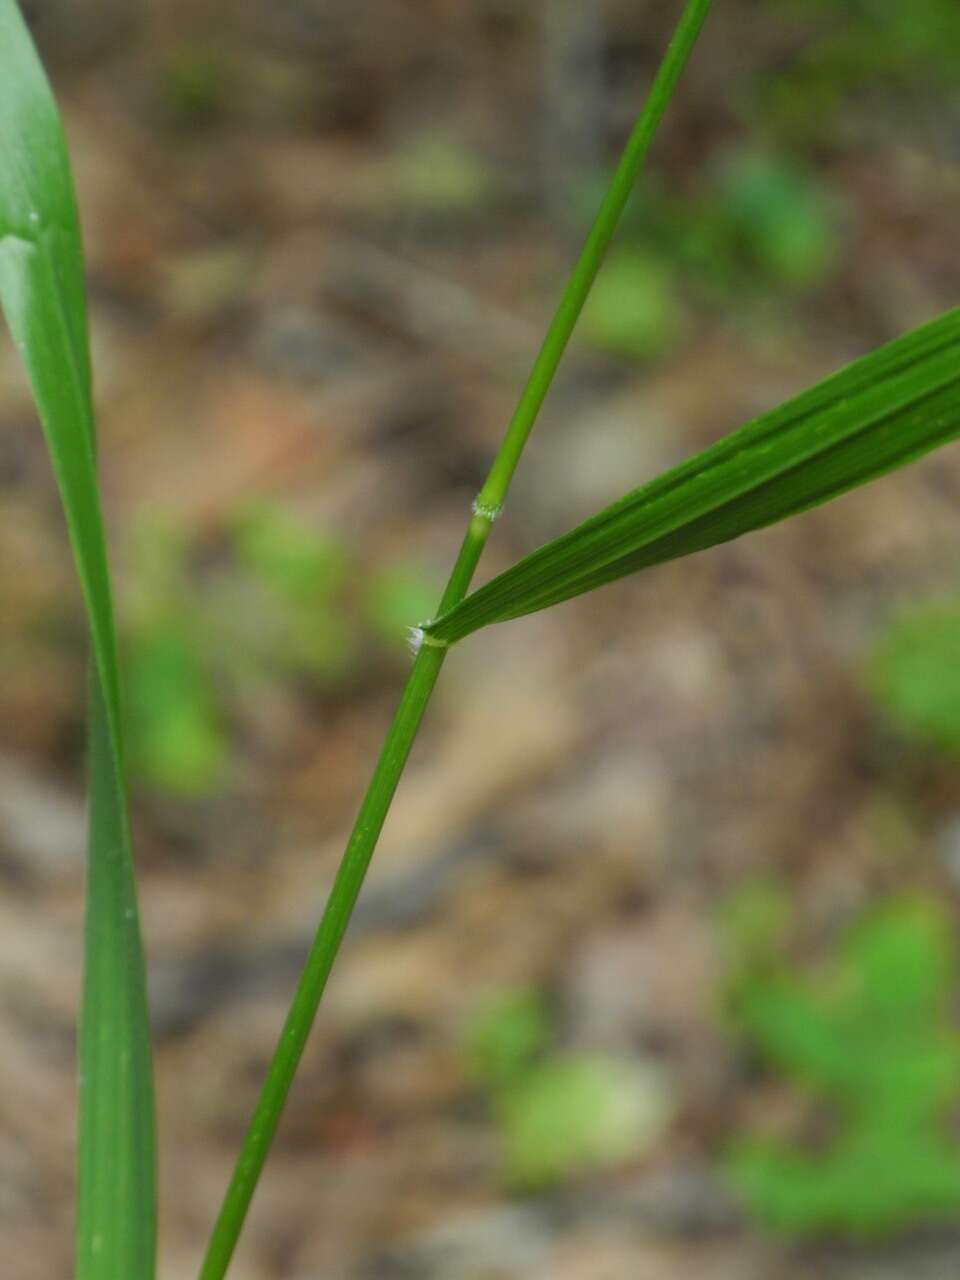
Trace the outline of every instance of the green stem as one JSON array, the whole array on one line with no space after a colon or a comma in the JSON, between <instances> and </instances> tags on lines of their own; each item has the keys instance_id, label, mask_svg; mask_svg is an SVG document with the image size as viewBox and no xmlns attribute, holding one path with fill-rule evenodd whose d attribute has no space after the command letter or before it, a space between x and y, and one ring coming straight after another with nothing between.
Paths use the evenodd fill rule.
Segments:
<instances>
[{"instance_id":1,"label":"green stem","mask_svg":"<svg viewBox=\"0 0 960 1280\"><path fill-rule=\"evenodd\" d=\"M641 114L622 155L580 257L569 280L507 431L503 442L477 501L483 510L498 511L506 498L506 493L525 446L645 160L652 141L707 16L712 0L690 0L658 71Z\"/></svg>"},{"instance_id":2,"label":"green stem","mask_svg":"<svg viewBox=\"0 0 960 1280\"><path fill-rule=\"evenodd\" d=\"M428 641L419 651L346 848L248 1130L203 1262L199 1280L223 1280L232 1256L334 962L361 889L371 859L412 746L446 656L446 647ZM510 482L659 124L713 0L689 0L679 24L554 317L486 481L474 505L474 513L437 612L446 612L465 597L491 528L504 503Z\"/></svg>"},{"instance_id":3,"label":"green stem","mask_svg":"<svg viewBox=\"0 0 960 1280\"><path fill-rule=\"evenodd\" d=\"M330 973L358 897L389 808L447 652L447 647L424 644L418 653L345 850L250 1124L202 1266L201 1280L220 1280L226 1273L316 1015ZM472 519L441 604L441 609L451 607L464 596L492 525L490 520L476 514Z\"/></svg>"}]
</instances>

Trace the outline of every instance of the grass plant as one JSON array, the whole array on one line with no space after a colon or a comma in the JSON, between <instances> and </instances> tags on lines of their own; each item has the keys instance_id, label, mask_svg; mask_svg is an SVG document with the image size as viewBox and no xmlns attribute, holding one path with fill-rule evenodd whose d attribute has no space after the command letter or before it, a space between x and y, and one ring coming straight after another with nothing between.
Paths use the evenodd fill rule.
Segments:
<instances>
[{"instance_id":1,"label":"grass plant","mask_svg":"<svg viewBox=\"0 0 960 1280\"><path fill-rule=\"evenodd\" d=\"M960 435L960 312L952 312L860 361L625 498L469 595L470 584L510 483L660 123L710 8L711 0L688 0L672 40L472 511L460 551L434 618L417 627L418 652L344 855L287 1017L203 1263L201 1280L219 1280L227 1271L328 979L400 778L450 645L486 625L547 607L630 573L785 519L910 461ZM90 720L90 838L86 967L80 1048L80 1133L77 1276L82 1280L149 1280L154 1275L156 1222L152 1086L144 974L126 809L118 669L102 517L97 495L94 430L80 232L66 152L54 102L15 1L0 0L0 300L30 377L56 471L89 618L93 650Z\"/></svg>"}]
</instances>

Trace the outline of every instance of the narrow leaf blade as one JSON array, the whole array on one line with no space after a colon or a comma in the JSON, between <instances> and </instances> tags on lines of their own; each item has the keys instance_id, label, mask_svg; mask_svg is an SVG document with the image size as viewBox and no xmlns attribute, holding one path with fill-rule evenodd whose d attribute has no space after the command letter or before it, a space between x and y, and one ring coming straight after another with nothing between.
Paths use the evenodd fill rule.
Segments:
<instances>
[{"instance_id":1,"label":"narrow leaf blade","mask_svg":"<svg viewBox=\"0 0 960 1280\"><path fill-rule=\"evenodd\" d=\"M66 149L54 100L15 1L0 0L0 303L26 367L56 473L90 623L92 639L90 787L84 996L80 1027L80 1135L76 1274L80 1280L149 1280L153 1276L156 1231L154 1107L146 990L123 776L118 667L103 524L96 482L95 441L80 229Z\"/></svg>"},{"instance_id":2,"label":"narrow leaf blade","mask_svg":"<svg viewBox=\"0 0 960 1280\"><path fill-rule=\"evenodd\" d=\"M428 637L450 644L482 627L549 607L639 570L699 551L798 514L904 465L960 436L960 308L864 357L627 496L568 533L542 547L470 595L464 602L423 627Z\"/></svg>"}]
</instances>

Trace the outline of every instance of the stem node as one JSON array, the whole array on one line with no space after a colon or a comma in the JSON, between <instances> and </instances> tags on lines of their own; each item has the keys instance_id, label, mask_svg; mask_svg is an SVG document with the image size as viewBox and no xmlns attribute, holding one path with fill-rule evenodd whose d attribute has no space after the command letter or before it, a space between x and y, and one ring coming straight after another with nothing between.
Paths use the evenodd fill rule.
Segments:
<instances>
[{"instance_id":1,"label":"stem node","mask_svg":"<svg viewBox=\"0 0 960 1280\"><path fill-rule=\"evenodd\" d=\"M503 503L494 503L484 499L481 493L474 501L472 505L472 510L475 515L482 518L491 523L495 521L502 513Z\"/></svg>"}]
</instances>

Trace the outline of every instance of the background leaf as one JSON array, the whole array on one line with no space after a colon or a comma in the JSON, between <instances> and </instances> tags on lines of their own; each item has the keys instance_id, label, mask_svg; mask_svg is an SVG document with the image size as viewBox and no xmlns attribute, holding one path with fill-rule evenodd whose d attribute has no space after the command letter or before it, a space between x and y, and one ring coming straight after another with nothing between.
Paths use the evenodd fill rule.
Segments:
<instances>
[{"instance_id":1,"label":"background leaf","mask_svg":"<svg viewBox=\"0 0 960 1280\"><path fill-rule=\"evenodd\" d=\"M155 1246L155 1149L152 1074L144 971L124 789L117 659L103 525L96 483L95 446L81 238L66 150L55 104L20 13L13 0L0 0L0 303L25 364L53 460L90 621L93 642L87 919L84 992L80 1031L80 1142L76 1273L80 1280L142 1280L153 1275Z\"/></svg>"},{"instance_id":2,"label":"background leaf","mask_svg":"<svg viewBox=\"0 0 960 1280\"><path fill-rule=\"evenodd\" d=\"M960 758L960 599L950 598L915 607L892 621L879 638L866 673L868 687L878 707L889 721L907 738L919 741L953 759Z\"/></svg>"},{"instance_id":3,"label":"background leaf","mask_svg":"<svg viewBox=\"0 0 960 1280\"><path fill-rule=\"evenodd\" d=\"M898 468L960 435L960 310L954 310L869 355L737 431L543 547L479 589L459 605L423 627L428 636L451 644L485 625L529 614L589 591L632 572L696 552L799 513Z\"/></svg>"}]
</instances>

